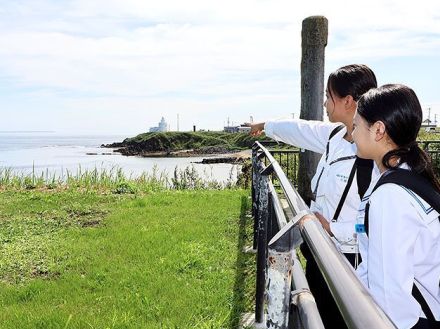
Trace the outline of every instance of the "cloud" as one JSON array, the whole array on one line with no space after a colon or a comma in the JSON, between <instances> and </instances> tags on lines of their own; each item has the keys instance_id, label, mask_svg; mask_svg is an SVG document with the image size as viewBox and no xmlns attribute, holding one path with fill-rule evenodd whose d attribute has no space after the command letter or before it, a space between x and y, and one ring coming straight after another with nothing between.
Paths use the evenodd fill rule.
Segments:
<instances>
[{"instance_id":1,"label":"cloud","mask_svg":"<svg viewBox=\"0 0 440 329\"><path fill-rule=\"evenodd\" d=\"M262 79L269 72L293 69L289 56L293 50L284 45L285 52L279 52L280 44L290 34L289 29L279 30L277 35L269 30L257 27L248 28L222 29L215 27L157 25L152 27L136 29L125 38L121 37L108 37L95 39L88 37L81 37L52 32L18 32L0 35L0 44L9 44L0 50L3 70L8 76L15 76L18 83L25 86L38 85L47 87L117 95L140 95L153 96L159 93L174 91L187 91L196 86L203 88L204 83L210 84L219 79L221 84L227 83L225 75L230 74L233 80L238 76ZM261 51L262 43L268 48L265 52Z\"/></svg>"},{"instance_id":2,"label":"cloud","mask_svg":"<svg viewBox=\"0 0 440 329\"><path fill-rule=\"evenodd\" d=\"M352 1L310 1L300 6L293 1L281 0L204 1L198 0L177 1L109 0L84 0L62 1L36 0L7 2L0 10L0 75L5 83L21 91L31 97L39 97L43 100L58 99L63 105L58 108L69 108L72 104L85 110L95 107L112 109L133 99L137 108L152 108L156 106L166 112L166 106L187 108L198 113L196 108L214 108L213 112L228 104L244 115L250 112L256 98L263 98L285 107L295 107L298 102L301 32L301 22L304 17L323 13L329 20L329 41L326 52L327 67L336 67L349 62L379 61L384 58L436 56L440 51L440 3L436 1L419 1L416 7L413 2L374 0L362 7Z\"/></svg>"}]
</instances>

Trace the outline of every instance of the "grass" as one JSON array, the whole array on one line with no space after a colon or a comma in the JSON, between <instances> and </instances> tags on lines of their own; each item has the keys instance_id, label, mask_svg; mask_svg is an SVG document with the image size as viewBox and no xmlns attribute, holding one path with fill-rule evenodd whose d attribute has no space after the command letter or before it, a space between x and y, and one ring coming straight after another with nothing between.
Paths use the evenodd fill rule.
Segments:
<instances>
[{"instance_id":1,"label":"grass","mask_svg":"<svg viewBox=\"0 0 440 329\"><path fill-rule=\"evenodd\" d=\"M251 237L252 224L246 215L250 202L247 191L235 190L163 191L145 194L125 194L77 189L53 190L20 189L0 191L0 309L0 328L226 328L236 328L240 313L252 309L254 257L239 252Z\"/></svg>"},{"instance_id":2,"label":"grass","mask_svg":"<svg viewBox=\"0 0 440 329\"><path fill-rule=\"evenodd\" d=\"M237 181L234 177L233 167L226 181L218 181L213 177L207 177L206 172L204 177L198 173L194 166L189 166L183 169L176 167L172 177L169 177L167 173L159 171L155 166L151 172L145 172L136 177L128 176L124 174L122 168L116 166L111 169L101 169L83 170L79 166L77 171L73 172L66 170L60 175L52 174L48 171L37 172L34 170L29 174L20 174L14 171L10 168L4 168L0 167L0 190L32 190L36 189L61 190L106 191L110 190L114 193L119 194L123 194L146 193L154 191L162 191L171 189L184 190L189 190L235 188L237 187ZM237 172L237 177L241 173Z\"/></svg>"},{"instance_id":3,"label":"grass","mask_svg":"<svg viewBox=\"0 0 440 329\"><path fill-rule=\"evenodd\" d=\"M440 128L436 128L435 132L430 131L430 132L425 131L422 127L419 132L417 140L424 141L434 140L436 141L440 140L440 138L438 134L440 133Z\"/></svg>"}]
</instances>

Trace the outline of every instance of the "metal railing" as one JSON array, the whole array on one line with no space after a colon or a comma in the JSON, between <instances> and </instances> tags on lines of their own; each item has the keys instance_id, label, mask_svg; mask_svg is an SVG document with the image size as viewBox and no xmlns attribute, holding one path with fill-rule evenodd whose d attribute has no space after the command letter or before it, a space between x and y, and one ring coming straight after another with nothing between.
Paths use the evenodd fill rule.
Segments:
<instances>
[{"instance_id":1,"label":"metal railing","mask_svg":"<svg viewBox=\"0 0 440 329\"><path fill-rule=\"evenodd\" d=\"M426 151L434 150L438 150L440 146L440 140L422 140L418 141L420 147Z\"/></svg>"},{"instance_id":2,"label":"metal railing","mask_svg":"<svg viewBox=\"0 0 440 329\"><path fill-rule=\"evenodd\" d=\"M255 318L257 323L266 323L266 328L324 328L316 304L307 284L304 273L297 257L295 249L304 239L317 263L339 308L348 328L395 328L391 321L374 301L357 277L353 269L342 254L338 251L316 218L301 198L272 154L261 143L255 142L252 151L252 195L253 201L252 210L254 217L254 247L257 251L256 299ZM271 178L275 178L281 191L277 193ZM282 205L279 195L287 201L286 212ZM289 214L286 219L285 213Z\"/></svg>"},{"instance_id":3,"label":"metal railing","mask_svg":"<svg viewBox=\"0 0 440 329\"><path fill-rule=\"evenodd\" d=\"M297 187L298 177L299 156L302 150L293 148L279 148L279 146L285 147L286 144L280 143L273 141L265 141L260 142L260 144L266 147L274 158L280 165L288 179L292 182L295 188ZM436 140L425 140L423 141L418 141L420 146L429 156L435 171L440 178L440 141ZM276 178L272 177L272 182L276 182ZM268 160L265 157L265 166Z\"/></svg>"}]
</instances>

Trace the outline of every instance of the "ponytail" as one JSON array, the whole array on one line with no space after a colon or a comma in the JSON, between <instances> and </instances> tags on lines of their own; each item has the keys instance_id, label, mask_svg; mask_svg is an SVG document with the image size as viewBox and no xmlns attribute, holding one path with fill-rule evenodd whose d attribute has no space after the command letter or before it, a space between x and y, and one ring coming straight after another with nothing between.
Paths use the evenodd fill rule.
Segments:
<instances>
[{"instance_id":1,"label":"ponytail","mask_svg":"<svg viewBox=\"0 0 440 329\"><path fill-rule=\"evenodd\" d=\"M397 167L389 163L407 163L412 171L428 179L436 190L440 193L440 184L435 174L429 157L418 145L416 141L422 121L423 114L421 106L416 94L412 89L406 86L397 84L391 84L370 90L362 96L358 103L357 113L361 116L370 124L380 121L384 123L388 135L391 139L398 147L384 155L381 163L387 168L391 169Z\"/></svg>"},{"instance_id":2,"label":"ponytail","mask_svg":"<svg viewBox=\"0 0 440 329\"><path fill-rule=\"evenodd\" d=\"M431 182L432 186L440 193L440 186L438 178L435 173L433 169L431 161L429 157L425 151L421 149L416 141L414 141L407 145L390 151L383 156L382 163L386 168L393 169L397 168L400 163L407 163L411 170L416 173L422 176ZM391 159L398 159L397 165L393 166L389 163Z\"/></svg>"}]
</instances>

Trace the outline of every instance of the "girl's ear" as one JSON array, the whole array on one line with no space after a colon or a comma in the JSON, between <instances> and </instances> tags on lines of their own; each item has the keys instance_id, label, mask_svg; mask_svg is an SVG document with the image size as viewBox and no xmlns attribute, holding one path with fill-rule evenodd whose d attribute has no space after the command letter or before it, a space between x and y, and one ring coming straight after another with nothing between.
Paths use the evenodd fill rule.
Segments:
<instances>
[{"instance_id":1,"label":"girl's ear","mask_svg":"<svg viewBox=\"0 0 440 329\"><path fill-rule=\"evenodd\" d=\"M375 135L375 141L379 141L383 139L385 137L386 133L386 129L385 124L381 121L376 121L371 128Z\"/></svg>"},{"instance_id":2,"label":"girl's ear","mask_svg":"<svg viewBox=\"0 0 440 329\"><path fill-rule=\"evenodd\" d=\"M348 95L344 97L344 105L347 110L352 110L352 109L356 110L357 106L357 103L351 95Z\"/></svg>"}]
</instances>

